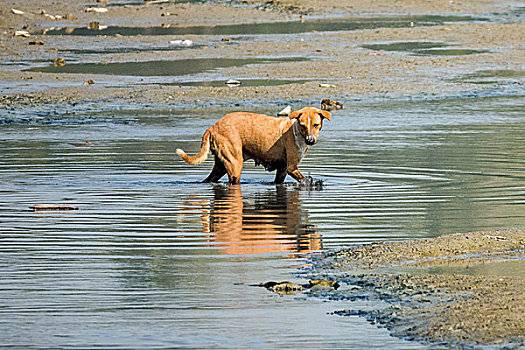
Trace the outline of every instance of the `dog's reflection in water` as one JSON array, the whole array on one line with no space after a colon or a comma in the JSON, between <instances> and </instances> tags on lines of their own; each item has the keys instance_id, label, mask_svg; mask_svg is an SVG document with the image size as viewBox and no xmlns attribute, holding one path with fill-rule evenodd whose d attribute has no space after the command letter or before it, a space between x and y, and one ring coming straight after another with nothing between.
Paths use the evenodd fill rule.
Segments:
<instances>
[{"instance_id":1,"label":"dog's reflection in water","mask_svg":"<svg viewBox=\"0 0 525 350\"><path fill-rule=\"evenodd\" d=\"M215 185L214 190L214 196L211 202L202 203L201 218L204 233L210 233L209 240L216 247L220 247L220 252L226 254L256 254L274 252L302 253L321 249L321 237L314 226L308 224L308 218L306 212L301 209L298 189L288 189L284 186L278 186L244 199L239 185ZM189 200L184 203L191 207L195 208L196 200Z\"/></svg>"}]
</instances>

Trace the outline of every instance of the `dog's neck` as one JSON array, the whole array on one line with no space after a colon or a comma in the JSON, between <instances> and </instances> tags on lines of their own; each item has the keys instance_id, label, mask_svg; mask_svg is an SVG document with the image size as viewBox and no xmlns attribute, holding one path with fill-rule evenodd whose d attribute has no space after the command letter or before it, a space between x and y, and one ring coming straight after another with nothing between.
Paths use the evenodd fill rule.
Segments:
<instances>
[{"instance_id":1,"label":"dog's neck","mask_svg":"<svg viewBox=\"0 0 525 350\"><path fill-rule=\"evenodd\" d=\"M298 152L300 156L300 160L305 157L306 154L309 148L309 147L306 143L306 141L299 129L299 124L297 119L294 119L292 128L293 130L296 145L298 148Z\"/></svg>"}]
</instances>

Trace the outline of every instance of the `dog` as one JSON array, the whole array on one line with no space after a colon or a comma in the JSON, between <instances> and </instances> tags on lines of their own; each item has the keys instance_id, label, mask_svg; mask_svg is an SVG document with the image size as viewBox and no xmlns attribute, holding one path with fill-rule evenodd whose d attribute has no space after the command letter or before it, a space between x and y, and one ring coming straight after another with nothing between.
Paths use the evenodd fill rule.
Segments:
<instances>
[{"instance_id":1,"label":"dog","mask_svg":"<svg viewBox=\"0 0 525 350\"><path fill-rule=\"evenodd\" d=\"M206 130L202 138L200 152L194 156L188 156L182 149L177 149L177 154L186 162L192 164L199 164L206 160L210 150L214 154L215 162L212 171L203 182L216 182L227 173L230 184L239 184L244 161L254 159L256 165L263 165L267 171L276 170L275 183L282 184L288 174L298 182L304 182L305 178L298 169L298 164L305 156L310 146L317 143L322 124L324 119L331 119L330 112L312 107L306 107L293 112L286 118L279 118L267 115L244 112L229 113L217 121L213 126Z\"/></svg>"}]
</instances>

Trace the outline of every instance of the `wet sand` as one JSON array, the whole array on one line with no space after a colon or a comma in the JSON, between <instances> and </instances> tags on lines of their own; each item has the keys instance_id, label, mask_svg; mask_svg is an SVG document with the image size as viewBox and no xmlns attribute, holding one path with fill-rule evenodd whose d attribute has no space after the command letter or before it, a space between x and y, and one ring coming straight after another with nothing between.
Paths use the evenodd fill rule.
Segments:
<instances>
[{"instance_id":1,"label":"wet sand","mask_svg":"<svg viewBox=\"0 0 525 350\"><path fill-rule=\"evenodd\" d=\"M340 310L335 313L345 316L362 316L389 329L394 336L434 344L456 347L476 347L484 345L497 345L511 349L522 347L525 343L525 297L523 293L525 286L525 230L502 230L496 231L447 235L435 238L414 241L376 244L326 253L318 260L317 269L323 272L325 277L338 279L348 285L345 290L334 293L333 299L368 300L382 300L387 302L387 308L374 310Z\"/></svg>"},{"instance_id":2,"label":"wet sand","mask_svg":"<svg viewBox=\"0 0 525 350\"><path fill-rule=\"evenodd\" d=\"M205 4L109 6L106 13L85 12L86 5L67 2L28 1L23 4L5 2L0 5L2 62L18 62L19 65L3 65L0 69L0 81L9 88L3 90L2 106L16 108L24 104L67 103L121 99L141 104L164 103L171 106L219 104L232 106L237 104L250 105L284 104L292 101L298 104L312 104L325 97L346 100L405 98L409 96L456 96L498 87L498 83L480 86L460 79L466 75L493 69L522 71L524 62L522 33L525 23L504 23L488 20L480 22L411 27L408 22L404 28L383 28L333 32L310 32L291 35L259 35L250 40L224 35L101 36L93 37L42 35L43 28L70 26L86 27L89 22L98 21L102 25L183 27L187 26L299 20L308 21L328 14L351 19L363 14L371 16L418 15L491 15L498 12L511 15L516 8L493 1L477 2L462 2L441 8L441 2L412 1L402 5L395 2L376 2L364 9L359 2L349 2L344 5L333 2L283 2L277 4L254 2L238 7ZM221 68L222 77L234 77L239 80L254 78L288 79L307 78L308 82L278 86L241 86L233 89L228 87L146 85L138 79L126 79L121 76L96 74L45 73L20 71L20 63L42 60L48 62L68 51L97 45L102 48L127 47L134 45L165 46L170 39L189 39L200 45L184 50L145 51L107 54L101 59L98 55L79 55L81 61L104 63L204 58L298 57L309 60ZM368 49L362 46L379 43L415 41L444 43L456 49L483 50L480 54L456 55L419 55ZM59 14L70 19L52 20L40 14L43 10L48 14ZM25 28L32 34L27 38L14 36L14 32ZM24 15L12 14L12 7L24 11ZM87 86L82 83L90 79L96 83ZM45 45L29 45L34 41L42 41ZM320 82L334 87L319 87Z\"/></svg>"}]
</instances>

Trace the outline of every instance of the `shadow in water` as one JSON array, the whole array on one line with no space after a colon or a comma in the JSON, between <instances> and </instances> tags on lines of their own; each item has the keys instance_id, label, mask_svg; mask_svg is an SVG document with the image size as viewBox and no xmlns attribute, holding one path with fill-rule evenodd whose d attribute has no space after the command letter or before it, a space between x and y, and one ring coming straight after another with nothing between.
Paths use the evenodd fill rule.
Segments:
<instances>
[{"instance_id":1,"label":"shadow in water","mask_svg":"<svg viewBox=\"0 0 525 350\"><path fill-rule=\"evenodd\" d=\"M196 206L201 211L200 220L204 234L209 234L209 244L214 247L220 247L219 252L223 254L257 254L279 252L302 253L321 249L321 237L315 226L308 224L308 215L301 207L298 189L289 189L285 186L277 186L262 193L256 193L255 198L244 198L239 185L215 185L213 189L214 194L212 200L202 200L192 197L183 201L183 212L195 211Z\"/></svg>"}]
</instances>

